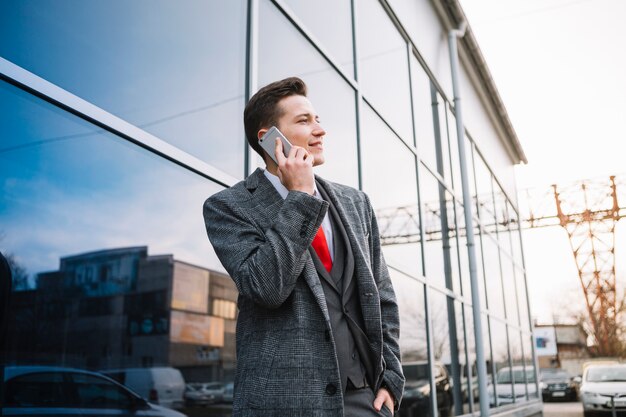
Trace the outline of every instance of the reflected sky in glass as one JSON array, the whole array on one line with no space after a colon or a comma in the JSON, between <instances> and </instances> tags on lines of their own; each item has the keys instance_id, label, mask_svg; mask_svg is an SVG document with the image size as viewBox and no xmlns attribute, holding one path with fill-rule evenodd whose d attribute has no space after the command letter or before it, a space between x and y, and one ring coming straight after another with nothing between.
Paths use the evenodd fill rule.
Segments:
<instances>
[{"instance_id":1,"label":"reflected sky in glass","mask_svg":"<svg viewBox=\"0 0 626 417\"><path fill-rule=\"evenodd\" d=\"M298 32L293 26L268 0L260 1L259 57L258 80L259 88L272 82L292 76L297 76L303 79L308 87L308 96L320 117L321 123L327 134L324 143L324 150L326 161L322 166L316 168L315 172L328 180L358 187L358 165L356 141L356 116L354 91L305 39Z\"/></svg>"},{"instance_id":2,"label":"reflected sky in glass","mask_svg":"<svg viewBox=\"0 0 626 417\"><path fill-rule=\"evenodd\" d=\"M377 0L365 0L358 3L357 14L357 27L359 54L359 79L364 95L407 143L413 144L410 96L409 71L407 57L406 43Z\"/></svg>"},{"instance_id":3,"label":"reflected sky in glass","mask_svg":"<svg viewBox=\"0 0 626 417\"><path fill-rule=\"evenodd\" d=\"M497 371L504 367L509 366L509 357L507 339L506 326L501 322L497 320L491 319L490 326L491 324L491 330L493 354L493 359L496 365L496 371Z\"/></svg>"},{"instance_id":4,"label":"reflected sky in glass","mask_svg":"<svg viewBox=\"0 0 626 417\"><path fill-rule=\"evenodd\" d=\"M350 0L315 0L317 1L287 0L285 2L302 22L306 29L311 32L321 45L331 56L348 76L354 77L353 47L352 34L352 10Z\"/></svg>"},{"instance_id":5,"label":"reflected sky in glass","mask_svg":"<svg viewBox=\"0 0 626 417\"><path fill-rule=\"evenodd\" d=\"M417 204L417 191L415 157L398 138L394 135L377 115L364 103L362 107L362 127L363 187L369 196L375 210L407 206L412 207ZM414 276L422 276L421 251L419 242L410 244L388 245L383 247L387 262Z\"/></svg>"},{"instance_id":6,"label":"reflected sky in glass","mask_svg":"<svg viewBox=\"0 0 626 417\"><path fill-rule=\"evenodd\" d=\"M36 273L58 269L60 257L103 249L147 245L150 254L173 254L175 259L217 270L223 270L208 241L202 214L202 204L206 198L222 188L204 179L113 135L101 130L6 83L0 83L0 251L12 254L31 276Z\"/></svg>"},{"instance_id":7,"label":"reflected sky in glass","mask_svg":"<svg viewBox=\"0 0 626 417\"><path fill-rule=\"evenodd\" d=\"M415 57L411 54L411 64L413 103L415 126L416 145L421 159L435 172L437 168L436 159L436 153L432 103L431 92L431 82L424 70Z\"/></svg>"},{"instance_id":8,"label":"reflected sky in glass","mask_svg":"<svg viewBox=\"0 0 626 417\"><path fill-rule=\"evenodd\" d=\"M407 362L427 359L426 321L424 298L424 284L409 276L390 268L389 271L393 284L398 304L401 320L401 329L399 342L402 355L403 362Z\"/></svg>"},{"instance_id":9,"label":"reflected sky in glass","mask_svg":"<svg viewBox=\"0 0 626 417\"><path fill-rule=\"evenodd\" d=\"M184 8L177 3L163 0L113 1L25 0L14 2L0 2L0 56L92 103L136 125L237 178L243 177L243 151L245 142L242 123L245 74L245 29L246 9L244 0L187 1Z\"/></svg>"},{"instance_id":10,"label":"reflected sky in glass","mask_svg":"<svg viewBox=\"0 0 626 417\"><path fill-rule=\"evenodd\" d=\"M521 327L524 331L530 329L530 321L528 313L527 295L524 278L525 280L524 272L516 267L514 270L516 281L517 293L519 302L520 318Z\"/></svg>"},{"instance_id":11,"label":"reflected sky in glass","mask_svg":"<svg viewBox=\"0 0 626 417\"><path fill-rule=\"evenodd\" d=\"M514 268L512 261L507 256L503 255L501 259L502 260L503 278L503 285L504 289L507 318L508 322L519 326L519 317L516 288Z\"/></svg>"},{"instance_id":12,"label":"reflected sky in glass","mask_svg":"<svg viewBox=\"0 0 626 417\"><path fill-rule=\"evenodd\" d=\"M480 233L480 227L474 227L474 237L475 247L474 245L476 264L476 272L479 291L480 303L481 310L486 308L485 280L484 275L484 262L488 262L488 260L483 258L482 244L479 233ZM464 243L466 244L466 239L463 239Z\"/></svg>"},{"instance_id":13,"label":"reflected sky in glass","mask_svg":"<svg viewBox=\"0 0 626 417\"><path fill-rule=\"evenodd\" d=\"M446 288L443 251L441 212L440 198L439 194L441 186L437 179L421 166L419 183L420 189L420 196L424 214L423 218L425 234L424 250L425 254L425 266L426 276L430 282L443 288Z\"/></svg>"},{"instance_id":14,"label":"reflected sky in glass","mask_svg":"<svg viewBox=\"0 0 626 417\"><path fill-rule=\"evenodd\" d=\"M450 156L449 157L453 178L447 180L451 185L459 191L461 188L461 181L460 164L458 148L458 142L456 124L456 117L446 105L446 110L448 129L448 136Z\"/></svg>"},{"instance_id":15,"label":"reflected sky in glass","mask_svg":"<svg viewBox=\"0 0 626 417\"><path fill-rule=\"evenodd\" d=\"M487 301L489 305L489 309L491 313L496 315L499 317L504 318L504 306L501 276L501 270L497 244L494 239L495 238L486 234L482 236L483 248L483 254L485 261L485 268L487 295Z\"/></svg>"}]
</instances>

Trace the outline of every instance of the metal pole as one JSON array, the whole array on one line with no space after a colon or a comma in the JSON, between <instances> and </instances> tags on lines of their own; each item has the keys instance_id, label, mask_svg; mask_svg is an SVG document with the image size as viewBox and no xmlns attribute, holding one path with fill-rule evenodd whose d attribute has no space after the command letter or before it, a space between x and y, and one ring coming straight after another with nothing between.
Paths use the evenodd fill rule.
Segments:
<instances>
[{"instance_id":1,"label":"metal pole","mask_svg":"<svg viewBox=\"0 0 626 417\"><path fill-rule=\"evenodd\" d=\"M478 381L481 417L489 417L489 402L487 388L487 377L485 356L482 335L482 322L475 252L472 212L472 198L469 189L464 137L464 130L459 89L458 72L459 64L457 46L457 39L464 36L467 23L463 22L458 29L449 30L449 45L452 81L454 97L454 105L456 116L456 125L459 153L463 199L464 203L464 215L466 228L467 244L471 288L472 308L473 312Z\"/></svg>"}]
</instances>

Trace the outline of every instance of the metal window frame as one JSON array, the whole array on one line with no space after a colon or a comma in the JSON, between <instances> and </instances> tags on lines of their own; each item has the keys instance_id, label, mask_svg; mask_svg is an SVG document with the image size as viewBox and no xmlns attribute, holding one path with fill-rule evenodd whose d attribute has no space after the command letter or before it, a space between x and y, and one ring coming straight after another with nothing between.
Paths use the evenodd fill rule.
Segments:
<instances>
[{"instance_id":1,"label":"metal window frame","mask_svg":"<svg viewBox=\"0 0 626 417\"><path fill-rule=\"evenodd\" d=\"M5 59L0 56L0 79L21 89L55 106L123 139L127 140L155 154L218 184L227 187L233 185L239 180L201 160L134 125L94 105L48 81Z\"/></svg>"}]
</instances>

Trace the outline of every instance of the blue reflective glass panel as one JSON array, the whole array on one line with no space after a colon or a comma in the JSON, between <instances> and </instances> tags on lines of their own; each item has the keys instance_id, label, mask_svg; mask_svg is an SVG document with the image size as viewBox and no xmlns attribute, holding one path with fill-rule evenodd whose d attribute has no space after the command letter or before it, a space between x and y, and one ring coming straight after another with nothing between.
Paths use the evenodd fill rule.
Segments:
<instances>
[{"instance_id":1,"label":"blue reflective glass panel","mask_svg":"<svg viewBox=\"0 0 626 417\"><path fill-rule=\"evenodd\" d=\"M211 164L236 178L243 176L243 154L245 142L241 120L244 103L246 11L245 0L191 1L179 3L162 0L114 1L27 0L14 2L0 2L0 56Z\"/></svg>"},{"instance_id":2,"label":"blue reflective glass panel","mask_svg":"<svg viewBox=\"0 0 626 417\"><path fill-rule=\"evenodd\" d=\"M179 166L73 116L6 83L0 83L0 251L11 259L15 282L12 314L14 318L9 333L9 359L21 363L44 363L95 369L111 367L169 364L169 333L170 329L169 310L182 303L207 319L209 275L223 270L207 239L202 213L204 199L223 188ZM186 288L200 294L200 299L185 299ZM201 364L190 354L189 367Z\"/></svg>"}]
</instances>

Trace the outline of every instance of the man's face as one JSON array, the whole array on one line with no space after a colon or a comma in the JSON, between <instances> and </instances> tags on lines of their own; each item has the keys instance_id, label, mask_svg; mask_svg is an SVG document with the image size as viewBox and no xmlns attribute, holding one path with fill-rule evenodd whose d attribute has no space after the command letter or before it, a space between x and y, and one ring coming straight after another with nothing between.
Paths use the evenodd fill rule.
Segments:
<instances>
[{"instance_id":1,"label":"man's face","mask_svg":"<svg viewBox=\"0 0 626 417\"><path fill-rule=\"evenodd\" d=\"M293 95L281 99L278 104L282 111L282 115L277 122L277 126L289 141L292 145L301 147L308 151L314 158L313 167L324 163L323 145L324 137L326 133L319 123L319 118L308 98L300 95Z\"/></svg>"}]
</instances>

